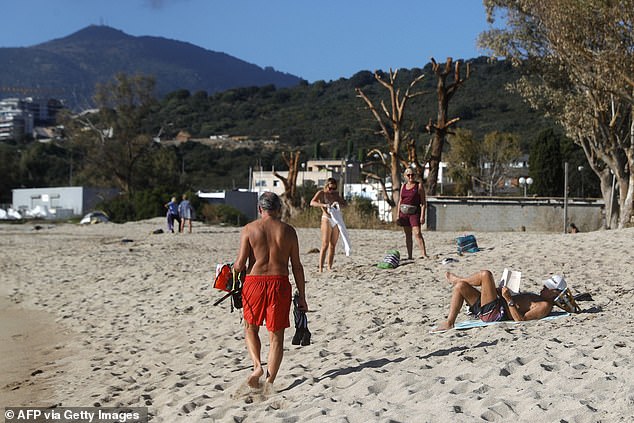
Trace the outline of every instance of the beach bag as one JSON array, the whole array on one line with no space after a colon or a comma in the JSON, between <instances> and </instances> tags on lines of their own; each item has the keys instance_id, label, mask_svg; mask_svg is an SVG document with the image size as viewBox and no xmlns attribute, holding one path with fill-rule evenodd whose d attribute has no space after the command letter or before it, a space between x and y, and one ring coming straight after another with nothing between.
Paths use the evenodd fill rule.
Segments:
<instances>
[{"instance_id":1,"label":"beach bag","mask_svg":"<svg viewBox=\"0 0 634 423\"><path fill-rule=\"evenodd\" d=\"M464 235L456 238L457 250L458 254L461 255L465 252L474 253L480 250L477 244L476 239L474 235Z\"/></svg>"},{"instance_id":2,"label":"beach bag","mask_svg":"<svg viewBox=\"0 0 634 423\"><path fill-rule=\"evenodd\" d=\"M222 297L213 304L215 307L231 296L231 312L234 308L241 309L242 307L242 282L245 272L236 273L233 267L233 263L225 263L216 265L216 271L213 286L215 288L227 292L227 294Z\"/></svg>"},{"instance_id":3,"label":"beach bag","mask_svg":"<svg viewBox=\"0 0 634 423\"><path fill-rule=\"evenodd\" d=\"M400 262L400 254L398 250L393 249L387 251L385 256L382 261L377 264L377 267L383 269L393 269L399 266Z\"/></svg>"},{"instance_id":4,"label":"beach bag","mask_svg":"<svg viewBox=\"0 0 634 423\"><path fill-rule=\"evenodd\" d=\"M570 313L580 313L581 311L580 307L577 305L576 301L575 296L572 295L570 288L566 287L554 300L554 304L560 308Z\"/></svg>"},{"instance_id":5,"label":"beach bag","mask_svg":"<svg viewBox=\"0 0 634 423\"><path fill-rule=\"evenodd\" d=\"M400 206L400 211L402 214L409 215L413 215L419 213L419 206L416 205L402 204Z\"/></svg>"}]
</instances>

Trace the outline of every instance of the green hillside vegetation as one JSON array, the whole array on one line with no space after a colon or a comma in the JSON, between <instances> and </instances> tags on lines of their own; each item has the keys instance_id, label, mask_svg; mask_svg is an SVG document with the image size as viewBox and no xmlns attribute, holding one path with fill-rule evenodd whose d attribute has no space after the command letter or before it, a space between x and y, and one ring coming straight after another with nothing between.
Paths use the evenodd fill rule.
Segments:
<instances>
[{"instance_id":1,"label":"green hillside vegetation","mask_svg":"<svg viewBox=\"0 0 634 423\"><path fill-rule=\"evenodd\" d=\"M353 90L359 86L372 98L384 97L385 93L369 71L361 71L349 79L344 78L330 82L320 81L291 88L277 89L273 86L234 89L208 96L203 92L190 93L184 90L174 92L162 99L158 119L165 124L171 123L169 135L173 135L180 130L186 130L195 137L206 137L217 134L246 135L257 137L279 136L280 142L292 146L302 146L310 149L318 142L322 157L341 157L348 154L347 143L353 143L355 150L381 144L381 140L375 134L377 127L372 117ZM515 81L517 74L507 62L502 61L490 63L485 57L472 60L472 75L451 102L450 114L461 118L458 127L471 130L478 139L495 130L516 133L520 138L522 147L527 151L531 140L543 129L554 126L552 122L530 109L518 96L505 91L505 85ZM429 93L411 101L408 108L410 134L422 144L429 138L424 129L429 119L436 119L435 81L429 65L422 69L399 70L399 79L405 87L414 78L422 73L426 75L419 87Z\"/></svg>"},{"instance_id":2,"label":"green hillside vegetation","mask_svg":"<svg viewBox=\"0 0 634 423\"><path fill-rule=\"evenodd\" d=\"M367 152L374 147L383 147L384 141L376 133L378 128L374 119L354 90L360 86L372 98L385 97L385 90L376 82L372 72L362 71L349 78L330 82L320 81L291 88L277 89L273 86L234 89L208 96L205 92L191 93L185 90L175 91L161 100L156 114L157 132L162 127L165 139L174 138L179 131L186 131L196 139L221 134L280 140L277 149L259 151L256 156L250 151L240 149L228 152L187 143L175 149L184 163L188 181L194 187L204 189L228 189L247 186L248 168L285 169L279 151L299 149L302 153L302 160L314 158L364 160ZM455 96L450 106L450 115L462 117L456 127L471 130L475 138L482 140L487 133L496 131L516 133L523 153L528 153L531 143L542 130L556 127L554 123L531 109L516 95L506 91L504 86L514 81L517 74L507 62L489 62L487 58L472 59L472 75ZM421 73L426 75L421 85L427 93L414 99L409 103L406 126L417 143L421 155L431 136L425 132L425 125L436 116L435 81L429 65L422 69L401 70L398 77L404 86ZM208 163L208 169L202 172L196 164Z\"/></svg>"}]
</instances>

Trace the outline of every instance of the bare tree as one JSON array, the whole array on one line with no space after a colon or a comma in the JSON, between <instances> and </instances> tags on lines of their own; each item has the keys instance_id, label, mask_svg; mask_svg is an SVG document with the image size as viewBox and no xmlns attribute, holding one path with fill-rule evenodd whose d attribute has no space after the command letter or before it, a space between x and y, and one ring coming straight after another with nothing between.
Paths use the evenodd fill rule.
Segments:
<instances>
[{"instance_id":1,"label":"bare tree","mask_svg":"<svg viewBox=\"0 0 634 423\"><path fill-rule=\"evenodd\" d=\"M470 64L467 63L465 79L461 78L460 73L460 60L453 64L452 58L448 56L444 68L436 62L434 58L431 58L432 65L432 69L437 79L436 89L438 109L437 121L433 124L431 118L426 127L427 131L433 134L430 150L429 165L429 172L427 182L427 192L433 196L436 192L437 182L442 154L447 134L453 133L448 129L459 120L459 117L449 119L448 114L448 109L449 103L456 91L470 75ZM447 77L453 74L453 82L447 83Z\"/></svg>"},{"instance_id":2,"label":"bare tree","mask_svg":"<svg viewBox=\"0 0 634 423\"><path fill-rule=\"evenodd\" d=\"M407 166L408 162L403 157L401 153L401 145L404 139L404 121L406 106L409 100L425 93L421 91L412 91L417 83L424 78L422 74L414 79L402 94L396 83L398 71L389 70L388 80L384 80L378 71L373 72L375 79L388 91L390 100L390 109L382 99L379 110L373 102L360 88L356 88L357 96L363 100L374 117L380 128L378 132L386 141L388 153L387 157L379 150L380 159L371 163L385 167L386 175L390 175L392 184L390 193L387 192L386 185L382 178L375 173L367 172L366 176L381 182L384 197L392 209L393 216L397 217L395 207L399 200L401 184L401 166Z\"/></svg>"},{"instance_id":3,"label":"bare tree","mask_svg":"<svg viewBox=\"0 0 634 423\"><path fill-rule=\"evenodd\" d=\"M294 215L297 209L298 201L296 194L298 170L300 155L299 150L294 152L290 152L287 156L286 152L282 152L282 157L288 168L289 169L287 178L274 171L274 175L281 180L284 185L284 192L281 197L284 205L282 218L286 220L293 215Z\"/></svg>"}]
</instances>

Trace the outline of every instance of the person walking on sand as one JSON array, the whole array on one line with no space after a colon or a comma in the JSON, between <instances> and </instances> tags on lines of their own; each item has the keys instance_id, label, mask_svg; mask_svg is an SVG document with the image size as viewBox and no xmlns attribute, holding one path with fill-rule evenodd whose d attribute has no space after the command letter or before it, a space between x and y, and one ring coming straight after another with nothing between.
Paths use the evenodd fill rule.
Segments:
<instances>
[{"instance_id":1,"label":"person walking on sand","mask_svg":"<svg viewBox=\"0 0 634 423\"><path fill-rule=\"evenodd\" d=\"M417 242L422 254L421 258L426 258L428 257L424 240L421 231L421 226L425 223L426 205L426 198L423 184L418 182L416 178L416 174L413 169L407 168L404 173L407 182L402 186L398 204L399 216L397 222L398 225L403 227L408 255L408 259L413 259L413 236Z\"/></svg>"},{"instance_id":2,"label":"person walking on sand","mask_svg":"<svg viewBox=\"0 0 634 423\"><path fill-rule=\"evenodd\" d=\"M544 282L544 285L539 295L532 293L521 293L513 295L507 287L497 288L492 273L488 270L482 270L467 277L461 277L446 271L446 280L453 285L453 290L448 317L446 321L438 325L432 332L444 331L454 327L455 321L465 301L469 304L471 312L485 322L490 322L506 320L523 321L540 319L546 316L551 312L555 300L565 287L565 280L559 276L554 276ZM480 290L474 288L480 286Z\"/></svg>"},{"instance_id":3,"label":"person walking on sand","mask_svg":"<svg viewBox=\"0 0 634 423\"><path fill-rule=\"evenodd\" d=\"M163 206L167 209L167 223L168 231L174 233L174 221L178 222L178 229L180 232L180 219L178 209L178 205L176 201L176 197L172 197L170 201Z\"/></svg>"},{"instance_id":4,"label":"person walking on sand","mask_svg":"<svg viewBox=\"0 0 634 423\"><path fill-rule=\"evenodd\" d=\"M179 232L184 232L185 225L188 225L189 233L192 233L192 207L190 202L188 199L187 194L183 194L182 199L179 205L178 210L181 219L180 224Z\"/></svg>"},{"instance_id":5,"label":"person walking on sand","mask_svg":"<svg viewBox=\"0 0 634 423\"><path fill-rule=\"evenodd\" d=\"M332 270L336 246L340 234L339 229L329 212L329 208L333 206L344 207L347 205L346 201L341 197L337 189L337 180L333 178L328 178L323 189L317 192L312 199L310 203L311 207L318 207L322 209L321 224L321 245L318 270L322 272L327 253L328 257L327 266L328 270Z\"/></svg>"},{"instance_id":6,"label":"person walking on sand","mask_svg":"<svg viewBox=\"0 0 634 423\"><path fill-rule=\"evenodd\" d=\"M298 293L298 310L308 311L305 295L305 283L303 267L300 260L298 238L294 228L280 220L281 200L277 195L271 192L265 192L259 197L258 204L260 219L248 224L242 229L238 256L234 263L234 270L239 273L246 269L246 275L242 291L243 316L245 321L245 339L248 351L254 366L253 371L247 380L248 385L253 388L260 387L260 379L264 374L260 358L261 348L259 328L265 320L269 336L269 351L267 363L266 383L271 384L275 381L282 361L284 349L284 330L290 326L289 314L292 300L291 285L289 279L289 260Z\"/></svg>"}]
</instances>

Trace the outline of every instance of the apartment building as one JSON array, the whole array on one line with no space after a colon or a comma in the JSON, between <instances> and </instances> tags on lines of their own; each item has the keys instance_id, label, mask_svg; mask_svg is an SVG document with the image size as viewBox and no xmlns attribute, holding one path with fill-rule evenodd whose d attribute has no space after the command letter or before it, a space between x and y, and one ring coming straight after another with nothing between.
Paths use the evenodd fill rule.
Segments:
<instances>
[{"instance_id":1,"label":"apartment building","mask_svg":"<svg viewBox=\"0 0 634 423\"><path fill-rule=\"evenodd\" d=\"M54 99L27 97L25 98L6 98L0 100L0 141L12 140L16 140L25 135L33 135L36 127L43 127L55 125L57 113L64 107L61 101Z\"/></svg>"},{"instance_id":2,"label":"apartment building","mask_svg":"<svg viewBox=\"0 0 634 423\"><path fill-rule=\"evenodd\" d=\"M351 184L360 182L361 174L361 164L357 162L346 161L340 159L336 160L309 160L305 163L301 163L298 170L297 185L300 186L310 183L318 187L323 187L327 179L331 177L337 179L342 187ZM284 192L284 187L282 181L274 175L275 169L268 171L253 169L251 173L249 190L253 192L260 192L269 191L274 192L279 195ZM284 177L288 177L288 171L277 171L278 174Z\"/></svg>"}]
</instances>

